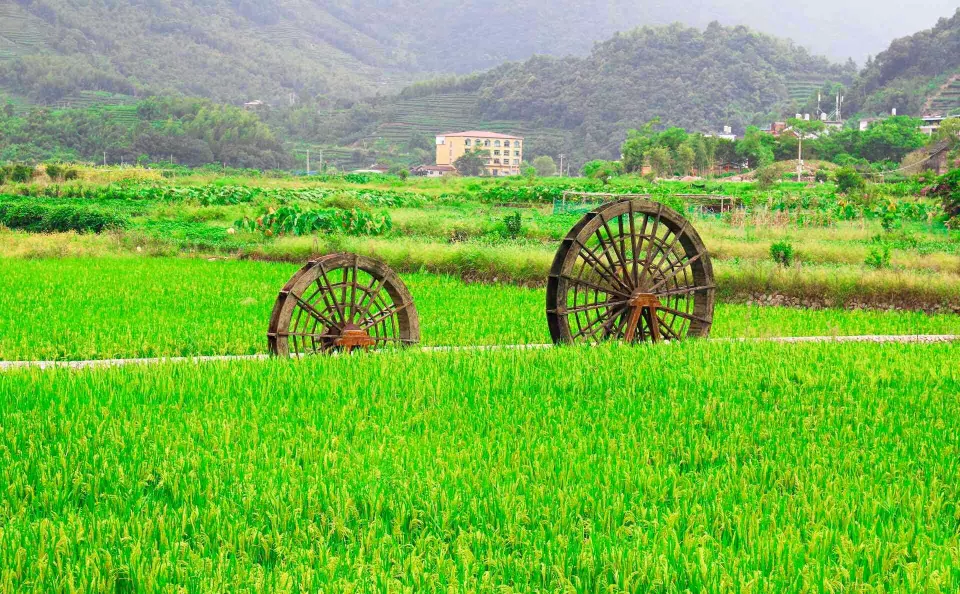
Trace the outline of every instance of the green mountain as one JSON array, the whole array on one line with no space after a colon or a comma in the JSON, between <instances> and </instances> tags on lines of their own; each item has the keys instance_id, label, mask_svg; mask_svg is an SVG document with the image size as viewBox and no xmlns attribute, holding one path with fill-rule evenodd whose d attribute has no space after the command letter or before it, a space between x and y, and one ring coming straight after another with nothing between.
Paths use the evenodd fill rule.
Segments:
<instances>
[{"instance_id":1,"label":"green mountain","mask_svg":"<svg viewBox=\"0 0 960 594\"><path fill-rule=\"evenodd\" d=\"M360 103L350 109L315 112L308 107L290 119L298 123L287 131L318 141L339 144L424 145L422 138L447 130L480 128L515 132L527 136L528 155L564 153L576 160L616 156L627 131L659 116L664 125L681 126L689 130L716 131L726 124L741 132L747 125L765 123L806 98L826 81L850 81L855 74L855 65L838 66L791 43L755 32L745 27L723 27L713 22L704 31L679 25L640 28L595 45L589 56L560 58L537 57L464 78L439 80L412 85L395 97Z\"/></svg>"},{"instance_id":2,"label":"green mountain","mask_svg":"<svg viewBox=\"0 0 960 594\"><path fill-rule=\"evenodd\" d=\"M893 41L887 49L868 62L847 96L850 113L859 112L869 115L888 113L895 107L899 113L917 115L936 113L945 115L960 114L960 14L959 9L951 18L941 18L933 28Z\"/></svg>"},{"instance_id":3,"label":"green mountain","mask_svg":"<svg viewBox=\"0 0 960 594\"><path fill-rule=\"evenodd\" d=\"M271 0L206 0L193 2L96 0L0 0L0 84L13 94L38 103L69 102L79 91L103 91L126 94L180 94L236 102L260 99L277 101L289 98L290 93L307 96L319 94L354 97L397 87L414 79L415 58L398 44L394 35L382 36L375 27L366 27L361 17L373 2L275 2Z\"/></svg>"}]
</instances>

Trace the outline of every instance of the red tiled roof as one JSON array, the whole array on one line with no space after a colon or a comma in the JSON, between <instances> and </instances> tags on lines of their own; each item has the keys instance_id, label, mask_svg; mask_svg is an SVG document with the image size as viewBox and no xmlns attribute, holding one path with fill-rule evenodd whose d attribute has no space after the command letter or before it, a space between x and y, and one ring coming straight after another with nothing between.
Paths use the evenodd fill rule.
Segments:
<instances>
[{"instance_id":1,"label":"red tiled roof","mask_svg":"<svg viewBox=\"0 0 960 594\"><path fill-rule=\"evenodd\" d=\"M461 137L491 138L498 139L518 139L522 141L523 137L515 136L492 132L480 131L466 131L464 132L450 132L438 135L440 136Z\"/></svg>"}]
</instances>

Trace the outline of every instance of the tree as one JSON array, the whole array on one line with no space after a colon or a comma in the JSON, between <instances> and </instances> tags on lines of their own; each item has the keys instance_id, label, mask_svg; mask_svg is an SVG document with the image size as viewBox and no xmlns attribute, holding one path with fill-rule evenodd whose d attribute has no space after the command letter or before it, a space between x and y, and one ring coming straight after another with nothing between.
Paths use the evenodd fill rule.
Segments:
<instances>
[{"instance_id":1,"label":"tree","mask_svg":"<svg viewBox=\"0 0 960 594\"><path fill-rule=\"evenodd\" d=\"M696 158L696 150L687 142L685 142L679 146L677 150L676 163L678 168L683 175L688 175L691 171L693 169Z\"/></svg>"},{"instance_id":2,"label":"tree","mask_svg":"<svg viewBox=\"0 0 960 594\"><path fill-rule=\"evenodd\" d=\"M541 155L533 160L532 165L535 169L539 177L548 177L556 175L557 171L557 167L553 158L547 155Z\"/></svg>"},{"instance_id":3,"label":"tree","mask_svg":"<svg viewBox=\"0 0 960 594\"><path fill-rule=\"evenodd\" d=\"M838 190L842 193L846 194L851 192L865 189L866 185L865 181L861 175L853 168L848 166L844 166L837 169L834 173L834 177Z\"/></svg>"},{"instance_id":4,"label":"tree","mask_svg":"<svg viewBox=\"0 0 960 594\"><path fill-rule=\"evenodd\" d=\"M861 133L858 150L859 156L872 162L889 161L900 162L907 154L924 146L929 138L918 129L922 121L906 116L894 116L874 123Z\"/></svg>"},{"instance_id":5,"label":"tree","mask_svg":"<svg viewBox=\"0 0 960 594\"><path fill-rule=\"evenodd\" d=\"M479 176L484 174L486 165L489 155L489 150L477 149L473 151L467 151L453 163L459 174L465 176Z\"/></svg>"},{"instance_id":6,"label":"tree","mask_svg":"<svg viewBox=\"0 0 960 594\"><path fill-rule=\"evenodd\" d=\"M960 117L953 117L947 119L942 122L932 142L939 142L944 140L948 141L951 147L955 147L960 145Z\"/></svg>"},{"instance_id":7,"label":"tree","mask_svg":"<svg viewBox=\"0 0 960 594\"><path fill-rule=\"evenodd\" d=\"M654 146L656 138L656 134L653 130L654 126L660 123L659 117L648 122L639 130L629 130L627 134L627 138L621 146L622 163L624 171L628 173L641 172L644 165L646 153Z\"/></svg>"},{"instance_id":8,"label":"tree","mask_svg":"<svg viewBox=\"0 0 960 594\"><path fill-rule=\"evenodd\" d=\"M616 161L593 160L585 164L582 169L582 174L586 177L594 179L598 179L606 185L611 177L617 176L623 174L623 167L621 163Z\"/></svg>"},{"instance_id":9,"label":"tree","mask_svg":"<svg viewBox=\"0 0 960 594\"><path fill-rule=\"evenodd\" d=\"M694 139L692 143L692 147L694 151L694 166L697 170L699 175L703 176L708 171L712 168L716 145L703 136L698 134Z\"/></svg>"},{"instance_id":10,"label":"tree","mask_svg":"<svg viewBox=\"0 0 960 594\"><path fill-rule=\"evenodd\" d=\"M736 144L736 154L740 157L746 159L749 167L754 168L762 167L773 163L774 159L773 146L776 140L769 134L764 133L755 127L747 127L745 137Z\"/></svg>"},{"instance_id":11,"label":"tree","mask_svg":"<svg viewBox=\"0 0 960 594\"><path fill-rule=\"evenodd\" d=\"M932 191L932 195L939 196L943 202L944 210L949 218L953 220L960 216L960 169L954 169L938 179L936 184Z\"/></svg>"},{"instance_id":12,"label":"tree","mask_svg":"<svg viewBox=\"0 0 960 594\"><path fill-rule=\"evenodd\" d=\"M668 174L672 168L672 157L668 148L659 146L652 149L649 154L650 166L657 177L662 177Z\"/></svg>"}]
</instances>

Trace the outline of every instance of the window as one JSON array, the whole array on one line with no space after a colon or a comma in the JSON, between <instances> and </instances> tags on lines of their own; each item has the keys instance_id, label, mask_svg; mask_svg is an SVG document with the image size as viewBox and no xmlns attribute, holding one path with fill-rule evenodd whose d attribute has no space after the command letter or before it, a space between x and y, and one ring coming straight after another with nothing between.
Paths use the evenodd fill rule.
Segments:
<instances>
[{"instance_id":1,"label":"window","mask_svg":"<svg viewBox=\"0 0 960 594\"><path fill-rule=\"evenodd\" d=\"M495 147L499 147L501 146L501 142L498 140L496 140L494 144Z\"/></svg>"},{"instance_id":2,"label":"window","mask_svg":"<svg viewBox=\"0 0 960 594\"><path fill-rule=\"evenodd\" d=\"M517 150L515 151L514 152L514 156L518 157L520 156L520 152L521 151Z\"/></svg>"},{"instance_id":3,"label":"window","mask_svg":"<svg viewBox=\"0 0 960 594\"><path fill-rule=\"evenodd\" d=\"M491 141L487 140L485 141L484 142L484 146L488 147L490 146L490 142Z\"/></svg>"},{"instance_id":4,"label":"window","mask_svg":"<svg viewBox=\"0 0 960 594\"><path fill-rule=\"evenodd\" d=\"M501 151L499 150L494 150L493 153L494 155L499 156L501 153Z\"/></svg>"},{"instance_id":5,"label":"window","mask_svg":"<svg viewBox=\"0 0 960 594\"><path fill-rule=\"evenodd\" d=\"M513 163L515 166L519 166L520 162L519 159L514 159Z\"/></svg>"},{"instance_id":6,"label":"window","mask_svg":"<svg viewBox=\"0 0 960 594\"><path fill-rule=\"evenodd\" d=\"M465 146L469 146L471 145L471 141L470 139L466 139L465 142Z\"/></svg>"},{"instance_id":7,"label":"window","mask_svg":"<svg viewBox=\"0 0 960 594\"><path fill-rule=\"evenodd\" d=\"M504 147L508 148L512 145L511 144L509 140L505 140L503 145Z\"/></svg>"},{"instance_id":8,"label":"window","mask_svg":"<svg viewBox=\"0 0 960 594\"><path fill-rule=\"evenodd\" d=\"M500 165L500 159L494 159L493 161L495 165Z\"/></svg>"},{"instance_id":9,"label":"window","mask_svg":"<svg viewBox=\"0 0 960 594\"><path fill-rule=\"evenodd\" d=\"M476 139L475 141L475 145L477 146L481 146L482 144L482 140L480 139Z\"/></svg>"}]
</instances>

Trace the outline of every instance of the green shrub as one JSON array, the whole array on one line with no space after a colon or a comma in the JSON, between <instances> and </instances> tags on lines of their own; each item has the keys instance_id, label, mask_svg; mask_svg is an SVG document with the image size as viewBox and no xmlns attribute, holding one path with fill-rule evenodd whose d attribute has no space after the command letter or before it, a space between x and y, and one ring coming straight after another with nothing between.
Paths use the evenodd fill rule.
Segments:
<instances>
[{"instance_id":1,"label":"green shrub","mask_svg":"<svg viewBox=\"0 0 960 594\"><path fill-rule=\"evenodd\" d=\"M78 170L74 169L67 169L63 175L63 180L67 181L79 179L79 174Z\"/></svg>"},{"instance_id":2,"label":"green shrub","mask_svg":"<svg viewBox=\"0 0 960 594\"><path fill-rule=\"evenodd\" d=\"M762 189L768 189L772 187L778 179L778 172L775 166L770 165L759 169L756 174L757 186Z\"/></svg>"},{"instance_id":3,"label":"green shrub","mask_svg":"<svg viewBox=\"0 0 960 594\"><path fill-rule=\"evenodd\" d=\"M2 202L0 206L0 223L11 229L20 229L30 232L44 233L73 231L83 233L98 233L110 228L124 228L128 223L126 217L109 211L82 205L51 205L22 202Z\"/></svg>"},{"instance_id":4,"label":"green shrub","mask_svg":"<svg viewBox=\"0 0 960 594\"><path fill-rule=\"evenodd\" d=\"M881 225L884 231L889 233L902 227L902 217L896 209L888 209L883 211L881 218Z\"/></svg>"},{"instance_id":5,"label":"green shrub","mask_svg":"<svg viewBox=\"0 0 960 594\"><path fill-rule=\"evenodd\" d=\"M837 169L834 174L834 179L838 189L841 193L848 194L854 191L863 191L866 187L866 183L863 177L852 167L848 166L844 166Z\"/></svg>"},{"instance_id":6,"label":"green shrub","mask_svg":"<svg viewBox=\"0 0 960 594\"><path fill-rule=\"evenodd\" d=\"M960 216L960 169L954 169L936 180L936 184L931 188L924 192L930 195L935 196L940 198L943 204L943 208L947 215L948 220Z\"/></svg>"},{"instance_id":7,"label":"green shrub","mask_svg":"<svg viewBox=\"0 0 960 594\"><path fill-rule=\"evenodd\" d=\"M64 177L64 168L60 165L52 163L45 165L45 171L47 175L51 180L58 181L62 181Z\"/></svg>"},{"instance_id":8,"label":"green shrub","mask_svg":"<svg viewBox=\"0 0 960 594\"><path fill-rule=\"evenodd\" d=\"M819 168L815 174L815 181L818 183L823 183L827 181L829 177L829 173L827 169L823 168Z\"/></svg>"},{"instance_id":9,"label":"green shrub","mask_svg":"<svg viewBox=\"0 0 960 594\"><path fill-rule=\"evenodd\" d=\"M31 180L36 173L36 170L31 166L20 164L14 164L6 167L7 178L12 182L17 183L25 183Z\"/></svg>"},{"instance_id":10,"label":"green shrub","mask_svg":"<svg viewBox=\"0 0 960 594\"><path fill-rule=\"evenodd\" d=\"M890 245L879 236L875 236L867 257L864 263L869 267L877 269L885 269L890 267L891 261L891 250Z\"/></svg>"},{"instance_id":11,"label":"green shrub","mask_svg":"<svg viewBox=\"0 0 960 594\"><path fill-rule=\"evenodd\" d=\"M517 211L512 214L509 214L503 217L504 232L503 233L506 238L515 239L520 236L522 229L522 223L520 211Z\"/></svg>"},{"instance_id":12,"label":"green shrub","mask_svg":"<svg viewBox=\"0 0 960 594\"><path fill-rule=\"evenodd\" d=\"M794 251L792 244L787 241L780 241L772 244L770 248L770 254L773 261L782 266L788 267L793 263Z\"/></svg>"}]
</instances>

